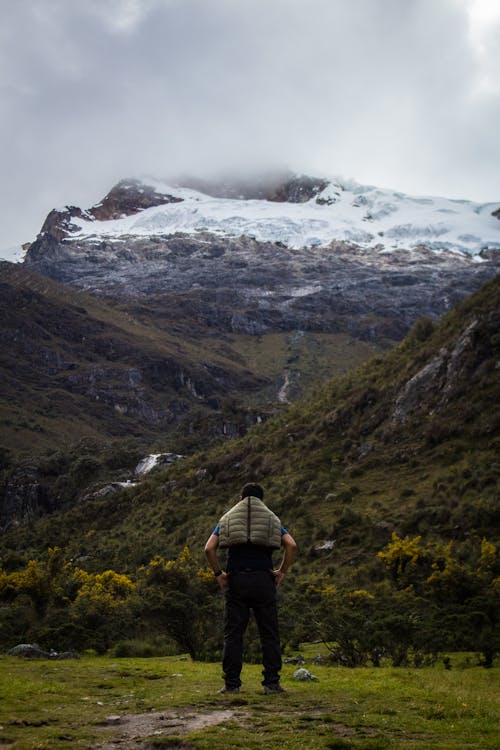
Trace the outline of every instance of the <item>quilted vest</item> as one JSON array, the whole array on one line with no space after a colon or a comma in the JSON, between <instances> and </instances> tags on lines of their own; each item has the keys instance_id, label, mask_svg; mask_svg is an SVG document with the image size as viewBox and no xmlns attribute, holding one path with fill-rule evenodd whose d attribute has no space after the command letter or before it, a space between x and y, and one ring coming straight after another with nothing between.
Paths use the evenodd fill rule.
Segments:
<instances>
[{"instance_id":1,"label":"quilted vest","mask_svg":"<svg viewBox=\"0 0 500 750\"><path fill-rule=\"evenodd\" d=\"M220 527L219 540L219 547L224 548L242 544L249 543L275 549L281 548L281 520L257 497L245 497L226 513L222 517L219 522Z\"/></svg>"}]
</instances>

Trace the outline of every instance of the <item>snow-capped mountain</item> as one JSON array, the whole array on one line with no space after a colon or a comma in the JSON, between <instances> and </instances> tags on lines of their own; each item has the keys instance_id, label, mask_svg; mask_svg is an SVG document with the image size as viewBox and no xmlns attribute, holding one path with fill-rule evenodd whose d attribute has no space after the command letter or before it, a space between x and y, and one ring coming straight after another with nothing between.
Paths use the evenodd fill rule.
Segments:
<instances>
[{"instance_id":1,"label":"snow-capped mountain","mask_svg":"<svg viewBox=\"0 0 500 750\"><path fill-rule=\"evenodd\" d=\"M294 178L298 186L303 181L303 187L291 199L279 200L275 193L270 199L237 197L219 197L189 188L148 179L142 186L133 181L122 183L125 190L153 193L161 200L164 195L172 199L167 203L142 209L140 213L107 220L96 218L95 210L73 218L73 238L90 242L103 239L116 240L125 237L169 236L178 233L195 235L206 232L219 237L248 237L261 242L280 242L291 248L327 246L333 241L350 243L365 248L392 250L411 249L423 245L432 250L450 250L477 254L486 248L500 249L500 223L493 213L498 204L483 204L437 197L416 197L393 191L336 180L328 182L309 178Z\"/></svg>"},{"instance_id":2,"label":"snow-capped mountain","mask_svg":"<svg viewBox=\"0 0 500 750\"><path fill-rule=\"evenodd\" d=\"M176 182L125 180L117 184L101 202L86 210L72 206L50 212L36 241L28 248L25 264L30 268L71 285L118 298L161 297L175 318L187 305L196 310L196 318L218 329L251 333L290 330L349 331L360 337L399 339L419 315L438 316L497 272L500 259L500 222L493 213L497 204L482 204L438 198L415 198L391 191L344 182L288 175L279 179L242 183L208 183L188 179Z\"/></svg>"}]
</instances>

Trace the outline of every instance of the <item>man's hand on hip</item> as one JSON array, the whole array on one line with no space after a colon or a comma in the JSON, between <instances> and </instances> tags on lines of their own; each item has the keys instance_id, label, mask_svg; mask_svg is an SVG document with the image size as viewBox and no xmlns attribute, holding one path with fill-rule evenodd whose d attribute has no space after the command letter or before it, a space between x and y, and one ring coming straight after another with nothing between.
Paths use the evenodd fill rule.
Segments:
<instances>
[{"instance_id":1,"label":"man's hand on hip","mask_svg":"<svg viewBox=\"0 0 500 750\"><path fill-rule=\"evenodd\" d=\"M221 591L224 592L228 589L229 582L229 578L227 573L223 571L216 579L218 584Z\"/></svg>"},{"instance_id":2,"label":"man's hand on hip","mask_svg":"<svg viewBox=\"0 0 500 750\"><path fill-rule=\"evenodd\" d=\"M276 570L272 572L275 578L275 583L276 587L279 587L285 576L284 572L280 570Z\"/></svg>"}]
</instances>

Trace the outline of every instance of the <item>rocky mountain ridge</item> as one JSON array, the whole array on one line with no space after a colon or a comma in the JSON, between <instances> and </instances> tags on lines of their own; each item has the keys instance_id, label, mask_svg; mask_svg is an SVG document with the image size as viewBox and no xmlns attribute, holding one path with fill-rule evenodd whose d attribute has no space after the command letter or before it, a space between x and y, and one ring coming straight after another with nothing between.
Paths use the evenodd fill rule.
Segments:
<instances>
[{"instance_id":1,"label":"rocky mountain ridge","mask_svg":"<svg viewBox=\"0 0 500 750\"><path fill-rule=\"evenodd\" d=\"M182 186L155 182L125 181L116 185L101 203L87 211L71 208L51 213L36 241L28 248L25 266L68 284L119 299L155 298L155 304L167 305L172 316L190 306L211 326L219 330L257 335L278 330L346 331L360 338L399 340L419 315L439 315L494 275L500 266L500 223L491 215L494 205L411 197L374 188L307 177L291 176L253 183L212 184L185 179Z\"/></svg>"},{"instance_id":2,"label":"rocky mountain ridge","mask_svg":"<svg viewBox=\"0 0 500 750\"><path fill-rule=\"evenodd\" d=\"M59 216L62 234L89 238L102 237L171 235L181 231L189 234L211 232L219 236L250 236L262 241L282 241L289 247L326 246L331 242L347 241L365 247L393 249L408 249L422 245L438 250L453 249L474 254L487 249L500 249L497 219L499 209L497 203L484 203L428 196L415 196L337 178L330 180L300 175L285 174L253 181L238 180L217 182L188 178L168 183L151 178L122 180L97 204L86 210L72 206L52 211L38 238L50 235Z\"/></svg>"}]
</instances>

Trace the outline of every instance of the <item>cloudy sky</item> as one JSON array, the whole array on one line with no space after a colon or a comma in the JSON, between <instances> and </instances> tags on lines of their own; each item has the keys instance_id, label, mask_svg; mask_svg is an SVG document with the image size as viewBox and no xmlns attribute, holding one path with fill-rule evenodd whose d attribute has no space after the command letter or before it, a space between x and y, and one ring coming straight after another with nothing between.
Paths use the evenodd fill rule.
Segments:
<instances>
[{"instance_id":1,"label":"cloudy sky","mask_svg":"<svg viewBox=\"0 0 500 750\"><path fill-rule=\"evenodd\" d=\"M67 204L87 207L97 202L120 178L150 174L160 177L186 172L205 174L231 170L243 172L282 167L320 175L339 175L412 193L440 195L484 201L500 201L500 0L0 0L3 21L0 27L0 256L8 257L7 248L34 239L49 209Z\"/></svg>"}]
</instances>

